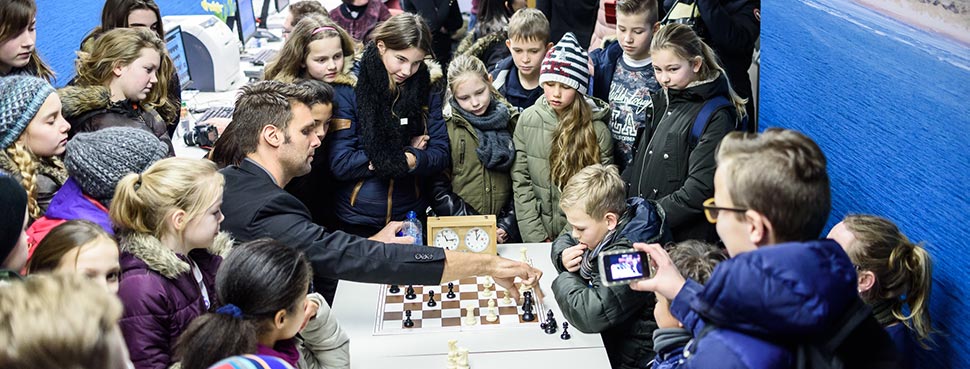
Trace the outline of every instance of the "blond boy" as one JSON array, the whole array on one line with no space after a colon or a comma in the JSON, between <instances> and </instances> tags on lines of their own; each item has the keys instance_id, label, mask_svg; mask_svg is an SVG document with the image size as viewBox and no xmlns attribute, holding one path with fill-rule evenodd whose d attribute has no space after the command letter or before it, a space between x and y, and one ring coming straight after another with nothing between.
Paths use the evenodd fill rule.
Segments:
<instances>
[{"instance_id":1,"label":"blond boy","mask_svg":"<svg viewBox=\"0 0 970 369\"><path fill-rule=\"evenodd\" d=\"M559 236L552 245L552 260L559 274L552 286L557 301L566 320L575 328L586 333L601 333L612 368L639 368L653 357L652 333L656 326L652 316L654 301L653 294L634 291L624 285L608 287L602 285L596 259L601 252L617 250L632 250L632 243L643 240L666 241L669 232L665 230L661 210L652 203L640 198L626 198L625 186L615 166L595 164L583 169L571 178L563 190L560 204L573 231Z\"/></svg>"}]
</instances>

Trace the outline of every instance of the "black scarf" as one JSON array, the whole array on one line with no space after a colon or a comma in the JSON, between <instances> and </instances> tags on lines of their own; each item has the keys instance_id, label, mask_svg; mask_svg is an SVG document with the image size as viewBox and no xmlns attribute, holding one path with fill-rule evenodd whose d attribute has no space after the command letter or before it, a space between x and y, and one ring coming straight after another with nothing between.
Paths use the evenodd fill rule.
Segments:
<instances>
[{"instance_id":1,"label":"black scarf","mask_svg":"<svg viewBox=\"0 0 970 369\"><path fill-rule=\"evenodd\" d=\"M375 175L381 178L388 179L404 176L409 172L404 149L409 146L412 137L427 134L427 113L430 94L430 75L427 67L423 62L417 71L403 83L397 85L395 93L390 90L390 80L375 44L371 41L363 52L355 93L357 105L357 121L363 148L375 169ZM403 118L407 118L407 124L402 124Z\"/></svg>"},{"instance_id":2,"label":"black scarf","mask_svg":"<svg viewBox=\"0 0 970 369\"><path fill-rule=\"evenodd\" d=\"M493 97L485 113L481 116L476 116L463 110L453 97L450 102L455 111L474 127L479 138L479 145L476 151L479 160L487 169L508 172L513 163L515 156L515 150L512 140L511 133L507 130L510 114L508 107L500 103Z\"/></svg>"}]
</instances>

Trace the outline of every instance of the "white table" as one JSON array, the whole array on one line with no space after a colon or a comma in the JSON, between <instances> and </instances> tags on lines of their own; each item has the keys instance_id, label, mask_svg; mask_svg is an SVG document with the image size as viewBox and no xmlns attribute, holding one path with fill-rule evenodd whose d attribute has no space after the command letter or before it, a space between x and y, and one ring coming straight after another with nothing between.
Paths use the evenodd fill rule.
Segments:
<instances>
[{"instance_id":1,"label":"white table","mask_svg":"<svg viewBox=\"0 0 970 369\"><path fill-rule=\"evenodd\" d=\"M441 332L436 331L389 335L375 335L379 297L384 291L382 285L341 281L337 289L333 311L341 325L351 338L351 368L445 368L447 364L448 340L458 339L458 345L469 349L469 364L474 369L547 368L610 368L600 334L585 334L570 327L571 340L560 340L561 327L556 334L548 335L536 326L534 330L524 328ZM552 309L559 323L565 321L552 293L551 284L557 275L549 257L550 243L532 244L498 245L499 255L515 260L520 258L520 249L523 245L529 249L528 254L536 267L544 272L540 287L543 294L542 303L546 309ZM537 311L537 319L545 320L545 313Z\"/></svg>"}]
</instances>

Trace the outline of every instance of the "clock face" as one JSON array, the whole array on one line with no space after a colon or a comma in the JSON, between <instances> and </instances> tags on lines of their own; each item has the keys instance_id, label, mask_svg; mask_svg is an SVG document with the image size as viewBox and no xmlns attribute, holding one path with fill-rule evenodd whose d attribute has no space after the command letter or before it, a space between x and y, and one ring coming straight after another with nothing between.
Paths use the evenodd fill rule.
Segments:
<instances>
[{"instance_id":1,"label":"clock face","mask_svg":"<svg viewBox=\"0 0 970 369\"><path fill-rule=\"evenodd\" d=\"M485 251L490 242L489 234L483 229L478 227L470 228L465 236L465 245L470 251L479 252Z\"/></svg>"},{"instance_id":2,"label":"clock face","mask_svg":"<svg viewBox=\"0 0 970 369\"><path fill-rule=\"evenodd\" d=\"M435 234L433 246L444 248L450 250L454 250L458 247L460 239L458 235L455 231L450 228L444 228L440 230Z\"/></svg>"}]
</instances>

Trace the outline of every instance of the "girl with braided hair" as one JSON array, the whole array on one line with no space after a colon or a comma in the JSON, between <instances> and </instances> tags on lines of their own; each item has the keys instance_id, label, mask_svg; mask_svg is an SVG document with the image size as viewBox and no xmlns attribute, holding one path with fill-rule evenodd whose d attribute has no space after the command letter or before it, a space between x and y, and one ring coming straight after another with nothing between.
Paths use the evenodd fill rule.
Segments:
<instances>
[{"instance_id":1,"label":"girl with braided hair","mask_svg":"<svg viewBox=\"0 0 970 369\"><path fill-rule=\"evenodd\" d=\"M61 102L54 90L45 80L35 77L17 75L0 78L0 170L8 173L20 182L28 194L28 211L30 222L43 216L54 194L61 186L67 178L67 172L59 157L65 151L70 124L61 116Z\"/></svg>"}]
</instances>

